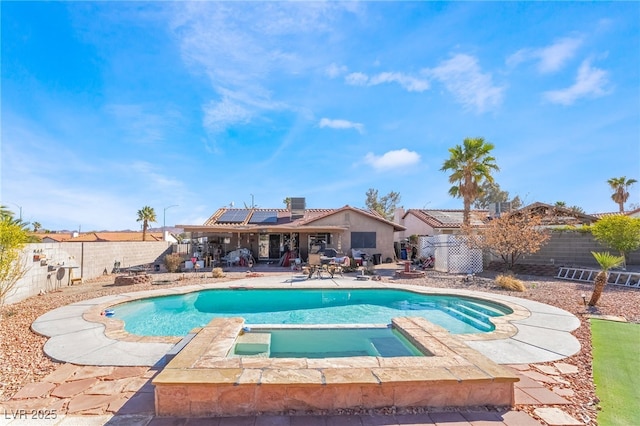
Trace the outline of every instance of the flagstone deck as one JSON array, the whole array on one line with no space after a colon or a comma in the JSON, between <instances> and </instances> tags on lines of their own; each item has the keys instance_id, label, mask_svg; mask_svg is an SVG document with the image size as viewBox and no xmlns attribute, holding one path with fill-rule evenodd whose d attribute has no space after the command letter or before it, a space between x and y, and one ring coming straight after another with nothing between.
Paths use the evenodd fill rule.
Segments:
<instances>
[{"instance_id":1,"label":"flagstone deck","mask_svg":"<svg viewBox=\"0 0 640 426\"><path fill-rule=\"evenodd\" d=\"M243 416L267 413L281 413L293 410L304 412L311 410L370 409L385 407L513 406L514 402L514 383L519 379L512 371L493 362L468 346L445 330L422 318L393 318L393 326L429 357L357 357L310 359L304 358L280 358L228 357L244 325L243 318L217 318L201 329L185 347L152 381L155 387L156 415L163 416L204 417L211 416Z\"/></svg>"}]
</instances>

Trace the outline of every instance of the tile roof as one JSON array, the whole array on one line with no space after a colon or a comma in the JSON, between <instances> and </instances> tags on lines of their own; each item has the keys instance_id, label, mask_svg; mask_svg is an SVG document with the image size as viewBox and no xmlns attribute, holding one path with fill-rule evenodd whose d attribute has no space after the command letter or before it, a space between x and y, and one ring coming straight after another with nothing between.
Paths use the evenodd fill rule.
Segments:
<instances>
[{"instance_id":1,"label":"tile roof","mask_svg":"<svg viewBox=\"0 0 640 426\"><path fill-rule=\"evenodd\" d=\"M640 208L635 209L630 211L626 211L622 213L618 211L612 212L594 213L590 215L599 218L610 216L624 215L634 217L640 217Z\"/></svg>"},{"instance_id":2,"label":"tile roof","mask_svg":"<svg viewBox=\"0 0 640 426\"><path fill-rule=\"evenodd\" d=\"M394 227L396 231L405 229L402 226L386 219L380 215L371 211L346 205L337 209L305 209L303 217L292 217L289 209L270 209L266 208L254 209L240 209L220 208L200 226L179 225L179 227L203 230L206 228L217 228L222 231L247 230L265 228L274 228L307 227L312 228L315 222L319 220L347 210L356 212L360 214L366 215L376 220L384 222ZM273 212L277 215L274 223L251 223L251 219L256 212ZM342 228L342 226L322 225L323 228L329 228L333 227ZM228 218L224 222L221 219Z\"/></svg>"},{"instance_id":3,"label":"tile roof","mask_svg":"<svg viewBox=\"0 0 640 426\"><path fill-rule=\"evenodd\" d=\"M142 232L91 232L82 234L76 237L65 240L65 242L119 242L138 241L142 241ZM162 233L157 233L147 232L146 237L146 241L162 241L163 237Z\"/></svg>"},{"instance_id":4,"label":"tile roof","mask_svg":"<svg viewBox=\"0 0 640 426\"><path fill-rule=\"evenodd\" d=\"M584 224L589 224L599 220L595 216L582 213L566 208L539 202L535 202L520 209L512 213L516 214L524 212L533 212L541 215L544 217L543 224L548 225L573 225L577 223Z\"/></svg>"},{"instance_id":5,"label":"tile roof","mask_svg":"<svg viewBox=\"0 0 640 426\"><path fill-rule=\"evenodd\" d=\"M70 239L73 236L69 233L35 233L34 236L35 236L41 240L48 239L58 242L62 242Z\"/></svg>"},{"instance_id":6,"label":"tile roof","mask_svg":"<svg viewBox=\"0 0 640 426\"><path fill-rule=\"evenodd\" d=\"M405 218L408 214L412 214L433 228L461 228L463 221L464 210L447 210L425 209L408 209L404 216ZM488 210L470 210L470 221L472 226L476 226L483 225L489 214Z\"/></svg>"}]
</instances>

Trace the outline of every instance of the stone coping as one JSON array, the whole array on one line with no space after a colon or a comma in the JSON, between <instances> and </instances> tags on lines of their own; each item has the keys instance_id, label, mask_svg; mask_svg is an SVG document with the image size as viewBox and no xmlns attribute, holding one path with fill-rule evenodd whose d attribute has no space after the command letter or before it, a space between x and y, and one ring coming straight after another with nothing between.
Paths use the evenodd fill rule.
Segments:
<instances>
[{"instance_id":1,"label":"stone coping","mask_svg":"<svg viewBox=\"0 0 640 426\"><path fill-rule=\"evenodd\" d=\"M519 380L514 371L496 364L468 346L444 329L422 318L401 317L392 319L392 326L406 337L428 357L378 357L368 356L318 359L292 358L228 357L242 331L244 320L240 318L216 318L198 332L186 346L153 380L156 392L156 415L206 416L215 415L253 415L265 412L285 412L289 410L338 409L342 408L426 405L435 406L456 406L479 405L510 406L514 403L514 383ZM242 400L242 404L220 403L218 397L224 393L228 403L235 399Z\"/></svg>"},{"instance_id":2,"label":"stone coping","mask_svg":"<svg viewBox=\"0 0 640 426\"><path fill-rule=\"evenodd\" d=\"M105 325L105 335L109 338L130 342L151 343L178 343L184 336L143 336L131 334L124 330L124 322L115 317L108 317L103 314L105 310L117 308L117 305L147 298L185 294L205 290L215 289L219 290L224 289L252 288L269 289L306 289L310 287L293 287L289 285L271 285L267 287L247 287L235 285L225 286L204 284L166 289L150 290L137 293L128 293L126 300L119 300L116 304L112 301L96 305L84 312L82 317L87 321L99 323ZM505 339L511 337L517 333L517 328L510 322L530 317L530 312L526 308L508 301L498 301L469 292L452 289L444 289L387 284L363 287L359 286L339 286L343 290L369 288L384 288L402 290L427 295L441 295L445 294L480 300L486 300L509 307L514 312L506 315L488 318L495 326L494 331L457 335L465 340L486 340ZM336 286L317 286L312 289L336 289Z\"/></svg>"},{"instance_id":3,"label":"stone coping","mask_svg":"<svg viewBox=\"0 0 640 426\"><path fill-rule=\"evenodd\" d=\"M298 280L282 274L242 280L224 284L218 283L199 284L181 287L128 292L81 301L49 311L35 320L31 327L34 332L49 337L44 349L48 356L60 362L71 362L83 365L129 365L152 366L161 361L167 353L183 336L149 337L129 334L124 330L122 321L101 315L104 310L129 301L158 296L182 294L201 290L234 288L279 289L366 288L370 289L381 288L408 290L416 293L457 295L504 304L513 310L513 314L490 318L496 328L491 333L461 334L455 336L498 364L516 364L555 361L577 353L580 349L579 341L569 333L579 327L580 321L573 315L561 309L534 301L496 293L486 293L461 289L434 288L377 281L360 282L346 277L320 280Z\"/></svg>"}]
</instances>

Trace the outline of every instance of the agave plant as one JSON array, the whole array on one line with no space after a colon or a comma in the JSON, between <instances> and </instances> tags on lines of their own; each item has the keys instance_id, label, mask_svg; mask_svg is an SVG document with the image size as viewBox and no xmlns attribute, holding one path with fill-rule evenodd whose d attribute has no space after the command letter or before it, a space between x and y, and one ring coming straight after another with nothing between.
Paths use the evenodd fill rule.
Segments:
<instances>
[{"instance_id":1,"label":"agave plant","mask_svg":"<svg viewBox=\"0 0 640 426\"><path fill-rule=\"evenodd\" d=\"M595 278L595 283L594 290L588 305L591 306L595 306L600 298L608 279L608 271L613 268L620 266L624 261L624 257L611 255L609 252L592 252L592 254L602 269Z\"/></svg>"}]
</instances>

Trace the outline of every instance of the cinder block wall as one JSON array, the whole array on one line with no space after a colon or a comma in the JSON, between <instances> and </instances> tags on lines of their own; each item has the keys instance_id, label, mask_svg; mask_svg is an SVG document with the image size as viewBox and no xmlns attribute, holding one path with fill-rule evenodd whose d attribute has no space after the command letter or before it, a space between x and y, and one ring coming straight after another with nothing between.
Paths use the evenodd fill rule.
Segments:
<instances>
[{"instance_id":1,"label":"cinder block wall","mask_svg":"<svg viewBox=\"0 0 640 426\"><path fill-rule=\"evenodd\" d=\"M41 290L48 291L53 289L57 285L66 285L69 281L69 269L65 269L65 274L58 284L58 270L62 267L72 267L74 277L90 279L113 271L114 262L119 261L122 268L163 262L164 255L172 251L171 243L165 242L147 241L149 242L104 242L40 243L27 245L22 254L22 260L27 266L28 270L24 277L18 281L14 289L8 296L5 302L7 304L15 303L40 293Z\"/></svg>"},{"instance_id":2,"label":"cinder block wall","mask_svg":"<svg viewBox=\"0 0 640 426\"><path fill-rule=\"evenodd\" d=\"M598 267L598 265L591 253L593 251L599 252L608 251L614 254L619 255L616 252L602 245L594 239L591 233L578 232L574 231L553 231L551 237L545 245L535 254L526 256L518 263L525 264L545 265ZM630 253L627 259L627 265L640 265L640 249Z\"/></svg>"}]
</instances>

